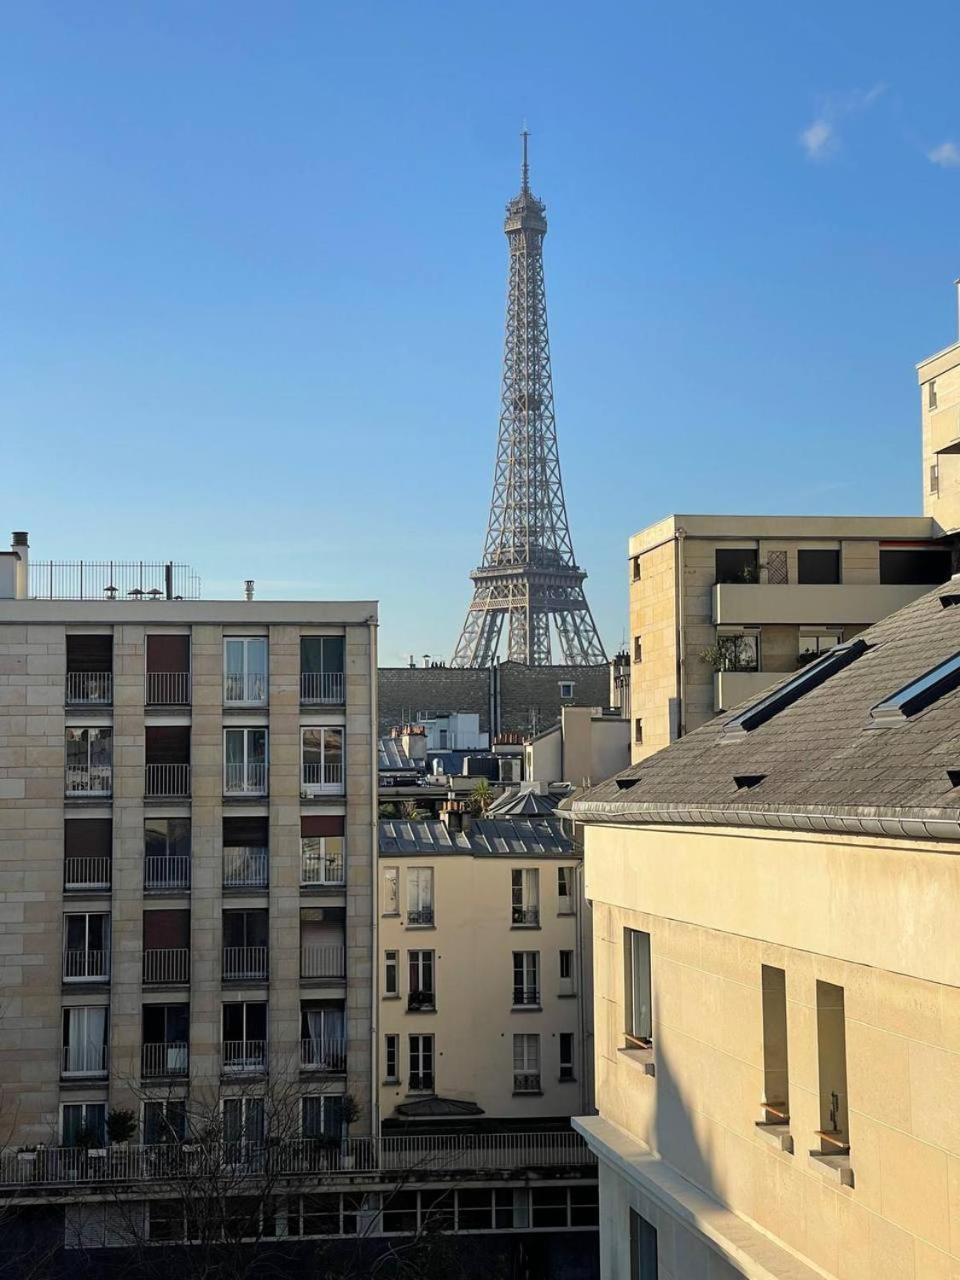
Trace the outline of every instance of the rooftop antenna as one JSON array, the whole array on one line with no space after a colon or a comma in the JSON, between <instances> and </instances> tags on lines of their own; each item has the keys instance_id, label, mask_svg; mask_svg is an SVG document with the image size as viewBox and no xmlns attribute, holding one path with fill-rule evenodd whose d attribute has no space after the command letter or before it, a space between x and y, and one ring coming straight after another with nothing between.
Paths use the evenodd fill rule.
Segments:
<instances>
[{"instance_id":1,"label":"rooftop antenna","mask_svg":"<svg viewBox=\"0 0 960 1280\"><path fill-rule=\"evenodd\" d=\"M522 144L522 194L529 194L529 175L528 152L528 143L529 133L526 120L524 120L521 132Z\"/></svg>"}]
</instances>

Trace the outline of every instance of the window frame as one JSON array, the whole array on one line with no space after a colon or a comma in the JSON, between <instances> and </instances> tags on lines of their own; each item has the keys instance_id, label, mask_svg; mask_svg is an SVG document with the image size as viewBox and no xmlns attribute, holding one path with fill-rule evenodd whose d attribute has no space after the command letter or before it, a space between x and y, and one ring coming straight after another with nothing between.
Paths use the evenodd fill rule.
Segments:
<instances>
[{"instance_id":1,"label":"window frame","mask_svg":"<svg viewBox=\"0 0 960 1280\"><path fill-rule=\"evenodd\" d=\"M652 994L652 939L648 931L624 927L624 1044L627 1049L646 1051L652 1049L654 1041Z\"/></svg>"},{"instance_id":2,"label":"window frame","mask_svg":"<svg viewBox=\"0 0 960 1280\"><path fill-rule=\"evenodd\" d=\"M258 707L269 705L269 637L253 635L223 635L223 706ZM241 668L239 672L229 670L227 657L229 645L241 645L242 659ZM263 671L252 670L248 655L251 647L255 645L262 645L264 652ZM228 680L239 678L241 682L243 697L228 697ZM261 679L262 683L259 696L247 696Z\"/></svg>"},{"instance_id":3,"label":"window frame","mask_svg":"<svg viewBox=\"0 0 960 1280\"><path fill-rule=\"evenodd\" d=\"M408 866L406 878L406 898L407 904L406 927L430 927L434 925L436 917L434 887L435 889L434 866ZM412 890L415 883L417 886L416 893ZM413 906L415 897L417 905ZM427 892L423 893L426 885Z\"/></svg>"},{"instance_id":4,"label":"window frame","mask_svg":"<svg viewBox=\"0 0 960 1280\"><path fill-rule=\"evenodd\" d=\"M299 736L300 748L300 785L302 795L308 796L327 794L341 795L345 793L346 767L346 726L342 724L318 723L320 724L301 724ZM306 751L305 734L320 734L319 745L321 780L308 782L306 778ZM328 761L327 757L328 735L337 735L339 740L339 752L331 751L331 755L339 755L339 761ZM329 781L327 777L328 766L333 771L339 764L339 775L331 771ZM311 746L310 751L316 750L316 746ZM317 767L314 763L309 767Z\"/></svg>"},{"instance_id":5,"label":"window frame","mask_svg":"<svg viewBox=\"0 0 960 1280\"><path fill-rule=\"evenodd\" d=\"M399 1084L401 1078L400 1061L400 1037L398 1033L385 1033L384 1038L384 1084ZM393 1060L393 1071L390 1070L391 1056Z\"/></svg>"},{"instance_id":6,"label":"window frame","mask_svg":"<svg viewBox=\"0 0 960 1280\"><path fill-rule=\"evenodd\" d=\"M384 998L391 999L399 999L401 994L400 985L400 975L399 948L386 948L384 952Z\"/></svg>"},{"instance_id":7,"label":"window frame","mask_svg":"<svg viewBox=\"0 0 960 1280\"><path fill-rule=\"evenodd\" d=\"M435 1037L433 1033L408 1033L409 1088L411 1092L435 1092L436 1084L436 1054ZM429 1061L429 1069L424 1065ZM424 1080L429 1080L429 1084L424 1084ZM414 1080L419 1082L416 1086Z\"/></svg>"}]
</instances>

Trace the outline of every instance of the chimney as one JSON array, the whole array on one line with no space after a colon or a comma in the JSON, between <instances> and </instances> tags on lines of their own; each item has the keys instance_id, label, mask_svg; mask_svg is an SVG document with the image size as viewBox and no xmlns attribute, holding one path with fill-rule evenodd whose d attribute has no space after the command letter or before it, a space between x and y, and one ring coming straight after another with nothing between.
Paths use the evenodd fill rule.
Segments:
<instances>
[{"instance_id":1,"label":"chimney","mask_svg":"<svg viewBox=\"0 0 960 1280\"><path fill-rule=\"evenodd\" d=\"M464 815L462 807L458 802L448 800L441 805L440 812L440 819L451 835L461 832L464 828Z\"/></svg>"},{"instance_id":2,"label":"chimney","mask_svg":"<svg viewBox=\"0 0 960 1280\"><path fill-rule=\"evenodd\" d=\"M254 589L255 581L251 579L247 579L245 582L245 600L249 602L254 600Z\"/></svg>"},{"instance_id":3,"label":"chimney","mask_svg":"<svg viewBox=\"0 0 960 1280\"><path fill-rule=\"evenodd\" d=\"M12 550L19 555L19 564L16 572L15 599L27 599L29 595L29 548L28 533L24 531L13 531L12 536Z\"/></svg>"},{"instance_id":4,"label":"chimney","mask_svg":"<svg viewBox=\"0 0 960 1280\"><path fill-rule=\"evenodd\" d=\"M424 670L430 667L430 654L422 654L423 666Z\"/></svg>"}]
</instances>

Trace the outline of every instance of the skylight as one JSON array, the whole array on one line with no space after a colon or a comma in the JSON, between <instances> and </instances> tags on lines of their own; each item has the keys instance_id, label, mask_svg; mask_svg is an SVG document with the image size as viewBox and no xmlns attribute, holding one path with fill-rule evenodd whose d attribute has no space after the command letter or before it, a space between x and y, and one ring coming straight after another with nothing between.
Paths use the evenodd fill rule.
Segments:
<instances>
[{"instance_id":1,"label":"skylight","mask_svg":"<svg viewBox=\"0 0 960 1280\"><path fill-rule=\"evenodd\" d=\"M945 694L960 686L960 653L957 653L911 682L872 708L870 714L874 722L881 725L903 724L909 717L926 708Z\"/></svg>"},{"instance_id":2,"label":"skylight","mask_svg":"<svg viewBox=\"0 0 960 1280\"><path fill-rule=\"evenodd\" d=\"M856 638L844 644L835 646L818 659L804 667L798 674L726 722L721 735L721 740L734 739L762 725L862 655L869 647L863 639Z\"/></svg>"}]
</instances>

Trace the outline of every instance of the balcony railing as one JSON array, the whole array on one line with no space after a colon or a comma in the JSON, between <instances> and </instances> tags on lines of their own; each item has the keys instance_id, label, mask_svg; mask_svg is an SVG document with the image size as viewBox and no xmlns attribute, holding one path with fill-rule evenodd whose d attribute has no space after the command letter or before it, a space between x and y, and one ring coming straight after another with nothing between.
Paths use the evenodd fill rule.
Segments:
<instances>
[{"instance_id":1,"label":"balcony railing","mask_svg":"<svg viewBox=\"0 0 960 1280\"><path fill-rule=\"evenodd\" d=\"M100 890L109 889L111 882L111 858L103 856L66 857L64 865L64 889L69 890L83 889L90 890Z\"/></svg>"},{"instance_id":2,"label":"balcony railing","mask_svg":"<svg viewBox=\"0 0 960 1280\"><path fill-rule=\"evenodd\" d=\"M264 946L246 946L244 947L224 947L223 952L223 979L228 980L265 980L268 976L268 948Z\"/></svg>"},{"instance_id":3,"label":"balcony railing","mask_svg":"<svg viewBox=\"0 0 960 1280\"><path fill-rule=\"evenodd\" d=\"M189 1049L187 1043L165 1043L146 1043L142 1045L142 1066L141 1073L143 1078L178 1076L188 1075L189 1059Z\"/></svg>"},{"instance_id":4,"label":"balcony railing","mask_svg":"<svg viewBox=\"0 0 960 1280\"><path fill-rule=\"evenodd\" d=\"M313 886L327 885L332 886L342 886L344 882L344 858L342 853L330 853L315 854L301 851L301 884Z\"/></svg>"},{"instance_id":5,"label":"balcony railing","mask_svg":"<svg viewBox=\"0 0 960 1280\"><path fill-rule=\"evenodd\" d=\"M191 880L191 859L189 855L147 855L144 860L144 889L149 890L175 891L189 889Z\"/></svg>"},{"instance_id":6,"label":"balcony railing","mask_svg":"<svg viewBox=\"0 0 960 1280\"><path fill-rule=\"evenodd\" d=\"M413 1011L433 1010L437 1006L434 991L418 990L409 991L408 998L408 1010Z\"/></svg>"},{"instance_id":7,"label":"balcony railing","mask_svg":"<svg viewBox=\"0 0 960 1280\"><path fill-rule=\"evenodd\" d=\"M112 672L71 672L67 671L66 675L65 690L65 703L71 705L92 705L107 706L112 703L113 693Z\"/></svg>"},{"instance_id":8,"label":"balcony railing","mask_svg":"<svg viewBox=\"0 0 960 1280\"><path fill-rule=\"evenodd\" d=\"M513 925L535 926L539 925L540 919L539 906L518 906L514 905L512 909L512 921Z\"/></svg>"},{"instance_id":9,"label":"balcony railing","mask_svg":"<svg viewBox=\"0 0 960 1280\"><path fill-rule=\"evenodd\" d=\"M104 950L63 950L63 981L106 981L109 977L109 952Z\"/></svg>"},{"instance_id":10,"label":"balcony railing","mask_svg":"<svg viewBox=\"0 0 960 1280\"><path fill-rule=\"evenodd\" d=\"M515 985L513 989L513 1007L532 1006L536 1006L540 1004L540 994L538 986L526 985L521 986Z\"/></svg>"},{"instance_id":11,"label":"balcony railing","mask_svg":"<svg viewBox=\"0 0 960 1280\"><path fill-rule=\"evenodd\" d=\"M435 1086L434 1081L434 1074L431 1072L424 1072L420 1073L411 1073L409 1077L409 1089L413 1091L433 1091Z\"/></svg>"},{"instance_id":12,"label":"balcony railing","mask_svg":"<svg viewBox=\"0 0 960 1280\"><path fill-rule=\"evenodd\" d=\"M342 1038L322 1038L301 1040L300 1055L300 1064L302 1069L341 1074L346 1071L346 1040Z\"/></svg>"},{"instance_id":13,"label":"balcony railing","mask_svg":"<svg viewBox=\"0 0 960 1280\"><path fill-rule=\"evenodd\" d=\"M191 680L189 672L147 672L145 682L145 704L149 706L185 706L191 703Z\"/></svg>"},{"instance_id":14,"label":"balcony railing","mask_svg":"<svg viewBox=\"0 0 960 1280\"><path fill-rule=\"evenodd\" d=\"M267 765L263 763L227 763L225 767L224 782L224 795L265 795L267 791Z\"/></svg>"},{"instance_id":15,"label":"balcony railing","mask_svg":"<svg viewBox=\"0 0 960 1280\"><path fill-rule=\"evenodd\" d=\"M68 1045L63 1048L62 1075L73 1075L96 1076L106 1075L108 1050L106 1044L93 1044L81 1042L75 1045Z\"/></svg>"},{"instance_id":16,"label":"balcony railing","mask_svg":"<svg viewBox=\"0 0 960 1280\"><path fill-rule=\"evenodd\" d=\"M82 795L110 796L112 792L112 765L96 765L87 767L67 767L65 771L65 792L66 796Z\"/></svg>"},{"instance_id":17,"label":"balcony railing","mask_svg":"<svg viewBox=\"0 0 960 1280\"><path fill-rule=\"evenodd\" d=\"M262 848L232 847L223 849L223 878L222 883L224 888L245 888L266 887L268 883L268 849Z\"/></svg>"},{"instance_id":18,"label":"balcony railing","mask_svg":"<svg viewBox=\"0 0 960 1280\"><path fill-rule=\"evenodd\" d=\"M223 1041L222 1060L223 1071L233 1073L262 1072L266 1065L266 1042L262 1040L247 1040L243 1041Z\"/></svg>"},{"instance_id":19,"label":"balcony railing","mask_svg":"<svg viewBox=\"0 0 960 1280\"><path fill-rule=\"evenodd\" d=\"M190 796L190 765L186 763L148 763L145 767L145 797L150 798L186 798Z\"/></svg>"},{"instance_id":20,"label":"balcony railing","mask_svg":"<svg viewBox=\"0 0 960 1280\"><path fill-rule=\"evenodd\" d=\"M310 705L323 704L343 705L344 701L344 672L301 672L300 703Z\"/></svg>"},{"instance_id":21,"label":"balcony railing","mask_svg":"<svg viewBox=\"0 0 960 1280\"><path fill-rule=\"evenodd\" d=\"M309 1173L329 1181L384 1179L394 1183L399 1172L427 1178L438 1173L482 1175L509 1168L593 1170L597 1160L576 1132L556 1132L350 1138L337 1145L323 1140L301 1139L269 1144L247 1144L247 1161L274 1175L294 1177ZM100 1154L80 1147L39 1148L25 1159L9 1146L0 1155L0 1187L11 1189L45 1186L73 1187L182 1181L186 1188L236 1162L232 1154L236 1144L166 1142L147 1146L117 1145Z\"/></svg>"},{"instance_id":22,"label":"balcony railing","mask_svg":"<svg viewBox=\"0 0 960 1280\"><path fill-rule=\"evenodd\" d=\"M513 1093L537 1093L541 1092L541 1077L539 1072L514 1072L514 1076Z\"/></svg>"},{"instance_id":23,"label":"balcony railing","mask_svg":"<svg viewBox=\"0 0 960 1280\"><path fill-rule=\"evenodd\" d=\"M227 672L224 677L224 704L257 705L266 704L268 699L268 676L262 673L245 673Z\"/></svg>"},{"instance_id":24,"label":"balcony railing","mask_svg":"<svg viewBox=\"0 0 960 1280\"><path fill-rule=\"evenodd\" d=\"M345 975L345 949L342 945L308 944L301 947L301 977L306 979L325 978L342 979Z\"/></svg>"},{"instance_id":25,"label":"balcony railing","mask_svg":"<svg viewBox=\"0 0 960 1280\"><path fill-rule=\"evenodd\" d=\"M432 905L408 910L407 915L407 925L430 925L434 923L434 910Z\"/></svg>"},{"instance_id":26,"label":"balcony railing","mask_svg":"<svg viewBox=\"0 0 960 1280\"><path fill-rule=\"evenodd\" d=\"M341 791L343 787L343 767L342 762L335 762L318 764L304 762L302 772L302 782L304 789L315 791Z\"/></svg>"},{"instance_id":27,"label":"balcony railing","mask_svg":"<svg viewBox=\"0 0 960 1280\"><path fill-rule=\"evenodd\" d=\"M143 980L144 984L178 985L188 983L190 974L190 948L180 948L166 948L148 949L143 952Z\"/></svg>"}]
</instances>

